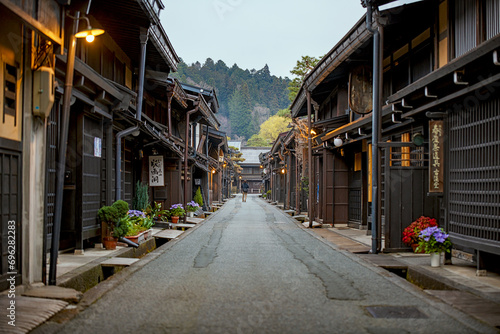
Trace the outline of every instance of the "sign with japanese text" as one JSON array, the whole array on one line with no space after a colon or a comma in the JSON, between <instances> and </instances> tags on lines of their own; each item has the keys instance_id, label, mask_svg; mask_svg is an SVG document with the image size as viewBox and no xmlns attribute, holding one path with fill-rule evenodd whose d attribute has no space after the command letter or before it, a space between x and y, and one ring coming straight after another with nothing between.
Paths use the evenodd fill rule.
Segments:
<instances>
[{"instance_id":1,"label":"sign with japanese text","mask_svg":"<svg viewBox=\"0 0 500 334\"><path fill-rule=\"evenodd\" d=\"M443 193L444 167L444 150L444 129L442 120L438 120L436 121L429 121L429 133L430 137L429 146L429 193Z\"/></svg>"},{"instance_id":2,"label":"sign with japanese text","mask_svg":"<svg viewBox=\"0 0 500 334\"><path fill-rule=\"evenodd\" d=\"M102 142L101 138L97 137L94 137L94 157L101 157L102 151Z\"/></svg>"},{"instance_id":3,"label":"sign with japanese text","mask_svg":"<svg viewBox=\"0 0 500 334\"><path fill-rule=\"evenodd\" d=\"M164 167L163 156L150 156L149 159L149 185L152 186L164 186Z\"/></svg>"}]
</instances>

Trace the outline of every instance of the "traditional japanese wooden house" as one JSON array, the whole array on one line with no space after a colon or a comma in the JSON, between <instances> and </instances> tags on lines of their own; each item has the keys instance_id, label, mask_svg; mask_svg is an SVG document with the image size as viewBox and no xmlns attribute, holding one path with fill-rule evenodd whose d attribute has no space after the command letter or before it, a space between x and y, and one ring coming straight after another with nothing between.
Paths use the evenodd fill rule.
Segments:
<instances>
[{"instance_id":1,"label":"traditional japanese wooden house","mask_svg":"<svg viewBox=\"0 0 500 334\"><path fill-rule=\"evenodd\" d=\"M224 175L227 171L228 166L226 160L228 149L227 138L226 133L216 130L212 128L208 128L208 144L207 142L208 149L209 171L210 169L209 178L208 190L209 198L207 202L211 208L213 202L222 202L223 198L225 177Z\"/></svg>"},{"instance_id":2,"label":"traditional japanese wooden house","mask_svg":"<svg viewBox=\"0 0 500 334\"><path fill-rule=\"evenodd\" d=\"M70 119L64 186L64 199L65 215L61 225L60 248L83 251L85 241L101 236L101 226L95 214L101 206L110 204L117 199L122 199L132 204L136 181L147 181L145 163L157 153L165 152L165 161L172 162L175 169L182 163L182 142L176 140L178 128L172 126L173 109L183 116L184 109L188 107L185 97L177 82L167 80L169 73L176 70L179 59L159 21L159 12L163 7L161 1L111 1L87 3L89 23L106 31L91 44L81 41L77 44ZM48 210L45 218L48 246L52 235L56 192L55 181L55 158L58 147L61 125L61 97L66 77L67 55L57 55L56 60L56 79L59 83L56 92L56 99L47 128L47 174L46 203ZM82 10L82 2L76 1L66 8L70 11ZM151 197L162 198L162 194L153 193ZM168 174L165 173L163 183Z\"/></svg>"},{"instance_id":3,"label":"traditional japanese wooden house","mask_svg":"<svg viewBox=\"0 0 500 334\"><path fill-rule=\"evenodd\" d=\"M183 88L188 94L188 98L193 101L193 105L187 113L184 123L186 130L183 138L187 145L188 150L185 153L185 169L183 172L183 178L187 173L187 181L185 184L184 204L192 200L197 189L199 186L205 201L209 206L211 202L208 190L213 170L219 168L219 155L217 155L217 164L211 163L210 148L210 137L211 131L217 132L223 142L225 139L225 134L221 133L217 130L220 125L215 115L218 110L218 102L215 90L211 89L207 89L183 83ZM208 140L207 137L207 128L208 130ZM227 153L227 144L225 150ZM223 149L221 155L223 158Z\"/></svg>"},{"instance_id":4,"label":"traditional japanese wooden house","mask_svg":"<svg viewBox=\"0 0 500 334\"><path fill-rule=\"evenodd\" d=\"M333 222L337 222L337 204L347 224L370 227L371 220L379 224L385 241L384 249L388 251L404 249L401 239L402 230L421 215L435 216L450 234L455 248L476 254L478 266L500 254L499 158L500 146L498 139L499 109L495 93L499 83L500 5L498 0L465 0L445 1L422 1L392 8L381 6L392 1L363 1L368 8L367 18L358 22L344 38L327 54L307 77L291 111L297 116L306 114L308 105L306 101L310 97L314 128L324 120L337 121L336 125L326 125L315 139L316 149L334 157L323 156L323 173L332 173L323 177L325 187L333 187ZM331 212L328 199L323 199L324 207L317 212L325 218ZM373 108L380 110L380 118L372 118ZM370 184L374 173L378 177L377 184ZM375 152L380 160L372 163ZM378 38L373 42L373 34L380 36L381 45ZM374 76L381 84L373 86ZM375 133L379 139L374 144Z\"/></svg>"},{"instance_id":5,"label":"traditional japanese wooden house","mask_svg":"<svg viewBox=\"0 0 500 334\"><path fill-rule=\"evenodd\" d=\"M246 159L239 163L242 169L240 176L242 181L246 180L250 188L249 187L248 194L257 194L261 193L262 185L262 176L261 178L262 171L261 164L259 159L259 155L264 152L266 152L270 149L267 147L246 147L242 146L240 150L242 154L241 158Z\"/></svg>"},{"instance_id":6,"label":"traditional japanese wooden house","mask_svg":"<svg viewBox=\"0 0 500 334\"><path fill-rule=\"evenodd\" d=\"M15 276L15 284L33 284L42 281L44 276L44 219L45 205L44 201L45 183L44 169L46 162L44 151L46 147L45 128L53 105L55 57L64 45L63 28L64 7L60 5L60 1L44 0L18 1L0 0L0 7L0 178L0 291L11 285L7 277ZM8 261L9 256L14 256L14 261Z\"/></svg>"}]
</instances>

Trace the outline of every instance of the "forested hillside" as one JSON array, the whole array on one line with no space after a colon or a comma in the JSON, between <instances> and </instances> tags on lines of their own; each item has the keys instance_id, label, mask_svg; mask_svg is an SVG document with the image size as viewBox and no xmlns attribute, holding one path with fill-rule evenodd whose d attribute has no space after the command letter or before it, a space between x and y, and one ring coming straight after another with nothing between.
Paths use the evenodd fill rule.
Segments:
<instances>
[{"instance_id":1,"label":"forested hillside","mask_svg":"<svg viewBox=\"0 0 500 334\"><path fill-rule=\"evenodd\" d=\"M243 70L236 64L229 68L221 59L215 63L212 59L208 58L203 65L198 62L188 65L183 62L179 63L178 72L172 75L183 82L200 86L204 88L215 88L219 100L220 108L217 117L221 123L221 131L225 131L233 139L248 139L254 134L259 133L259 126L271 116L275 114L281 109L287 108L290 102L288 98L289 92L287 88L291 79L278 77L271 75L268 65L259 70Z\"/></svg>"}]
</instances>

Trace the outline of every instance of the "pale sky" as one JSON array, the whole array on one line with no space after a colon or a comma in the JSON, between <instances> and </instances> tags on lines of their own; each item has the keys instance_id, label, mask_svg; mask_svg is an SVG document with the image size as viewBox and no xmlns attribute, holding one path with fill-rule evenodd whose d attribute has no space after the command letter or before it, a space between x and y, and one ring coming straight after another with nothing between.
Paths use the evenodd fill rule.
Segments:
<instances>
[{"instance_id":1,"label":"pale sky","mask_svg":"<svg viewBox=\"0 0 500 334\"><path fill-rule=\"evenodd\" d=\"M318 57L327 53L352 27L366 12L359 0L187 0L162 0L166 7L161 13L162 23L178 55L188 64L198 61L203 64L208 56L216 62L222 59L229 68L236 62L240 68L260 70L267 63L272 75L292 78L290 71L303 54Z\"/></svg>"}]
</instances>

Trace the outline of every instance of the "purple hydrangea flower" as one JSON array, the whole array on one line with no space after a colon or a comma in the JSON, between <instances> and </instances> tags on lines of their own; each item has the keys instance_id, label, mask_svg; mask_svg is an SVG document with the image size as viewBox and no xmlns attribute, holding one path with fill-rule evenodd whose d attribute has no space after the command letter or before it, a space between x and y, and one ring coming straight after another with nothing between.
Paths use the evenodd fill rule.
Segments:
<instances>
[{"instance_id":1,"label":"purple hydrangea flower","mask_svg":"<svg viewBox=\"0 0 500 334\"><path fill-rule=\"evenodd\" d=\"M146 217L145 213L139 210L129 210L128 213L129 216L132 217L137 217L146 218Z\"/></svg>"}]
</instances>

